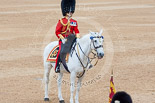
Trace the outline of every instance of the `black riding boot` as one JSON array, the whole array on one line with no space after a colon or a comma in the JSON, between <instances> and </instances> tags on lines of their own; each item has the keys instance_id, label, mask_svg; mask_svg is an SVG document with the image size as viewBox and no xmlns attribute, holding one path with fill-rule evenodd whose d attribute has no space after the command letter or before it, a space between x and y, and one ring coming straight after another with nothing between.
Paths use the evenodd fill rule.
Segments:
<instances>
[{"instance_id":1,"label":"black riding boot","mask_svg":"<svg viewBox=\"0 0 155 103\"><path fill-rule=\"evenodd\" d=\"M60 73L60 64L61 64L60 60L60 56L59 55L57 63L56 66L57 64L55 71L56 73Z\"/></svg>"},{"instance_id":2,"label":"black riding boot","mask_svg":"<svg viewBox=\"0 0 155 103\"><path fill-rule=\"evenodd\" d=\"M60 54L60 58L62 63L64 67L68 69L68 67L66 63L66 55L68 54Z\"/></svg>"}]
</instances>

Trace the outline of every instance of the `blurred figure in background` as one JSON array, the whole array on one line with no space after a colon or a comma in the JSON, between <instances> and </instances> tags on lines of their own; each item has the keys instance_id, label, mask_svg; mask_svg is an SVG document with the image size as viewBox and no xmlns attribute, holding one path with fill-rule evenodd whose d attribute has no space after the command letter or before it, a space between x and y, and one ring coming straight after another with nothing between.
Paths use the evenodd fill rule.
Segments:
<instances>
[{"instance_id":1,"label":"blurred figure in background","mask_svg":"<svg viewBox=\"0 0 155 103\"><path fill-rule=\"evenodd\" d=\"M121 92L115 92L117 93L113 96L112 101L111 103L132 103L132 97L131 99L130 95L123 91L119 91Z\"/></svg>"}]
</instances>

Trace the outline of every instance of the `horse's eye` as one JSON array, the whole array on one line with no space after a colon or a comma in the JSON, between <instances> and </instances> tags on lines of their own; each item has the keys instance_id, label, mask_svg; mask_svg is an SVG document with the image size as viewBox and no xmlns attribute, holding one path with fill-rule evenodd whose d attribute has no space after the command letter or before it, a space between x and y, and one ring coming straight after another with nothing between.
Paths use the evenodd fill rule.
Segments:
<instances>
[{"instance_id":1,"label":"horse's eye","mask_svg":"<svg viewBox=\"0 0 155 103\"><path fill-rule=\"evenodd\" d=\"M97 41L98 40L94 40L95 44Z\"/></svg>"}]
</instances>

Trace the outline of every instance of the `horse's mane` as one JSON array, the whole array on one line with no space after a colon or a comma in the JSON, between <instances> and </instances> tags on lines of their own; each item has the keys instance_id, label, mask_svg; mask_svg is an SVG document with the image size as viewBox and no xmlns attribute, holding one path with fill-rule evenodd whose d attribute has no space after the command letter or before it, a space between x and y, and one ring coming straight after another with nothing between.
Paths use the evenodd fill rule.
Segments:
<instances>
[{"instance_id":1,"label":"horse's mane","mask_svg":"<svg viewBox=\"0 0 155 103\"><path fill-rule=\"evenodd\" d=\"M85 42L89 40L90 34L87 34L83 36L80 38L80 43L81 43Z\"/></svg>"}]
</instances>

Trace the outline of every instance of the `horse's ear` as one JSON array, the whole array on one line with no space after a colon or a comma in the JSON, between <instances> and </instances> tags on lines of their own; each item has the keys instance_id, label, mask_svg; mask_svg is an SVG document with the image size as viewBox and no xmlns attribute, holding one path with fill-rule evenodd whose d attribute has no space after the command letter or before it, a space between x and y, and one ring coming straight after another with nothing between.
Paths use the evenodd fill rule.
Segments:
<instances>
[{"instance_id":1,"label":"horse's ear","mask_svg":"<svg viewBox=\"0 0 155 103\"><path fill-rule=\"evenodd\" d=\"M92 32L93 31L89 30L89 34L92 34Z\"/></svg>"},{"instance_id":2,"label":"horse's ear","mask_svg":"<svg viewBox=\"0 0 155 103\"><path fill-rule=\"evenodd\" d=\"M99 34L102 35L103 31L103 29L101 29Z\"/></svg>"}]
</instances>

